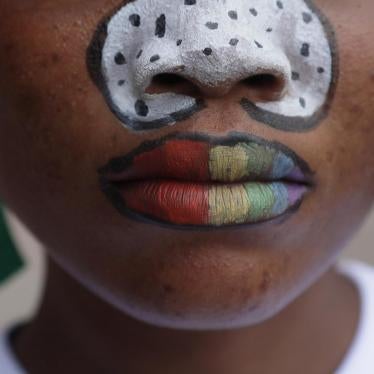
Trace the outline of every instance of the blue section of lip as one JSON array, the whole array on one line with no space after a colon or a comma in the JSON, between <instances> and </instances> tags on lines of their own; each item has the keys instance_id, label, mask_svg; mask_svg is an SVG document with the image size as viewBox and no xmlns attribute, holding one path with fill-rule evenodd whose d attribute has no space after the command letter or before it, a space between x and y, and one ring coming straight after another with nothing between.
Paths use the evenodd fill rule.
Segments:
<instances>
[{"instance_id":1,"label":"blue section of lip","mask_svg":"<svg viewBox=\"0 0 374 374\"><path fill-rule=\"evenodd\" d=\"M295 164L292 159L283 153L282 152L278 152L275 156L273 164L272 174L271 174L274 179L280 179L290 174L295 167Z\"/></svg>"},{"instance_id":2,"label":"blue section of lip","mask_svg":"<svg viewBox=\"0 0 374 374\"><path fill-rule=\"evenodd\" d=\"M272 189L275 197L275 202L273 206L272 213L274 215L279 215L281 214L288 209L289 206L288 201L288 192L286 186L282 183L272 183L271 186Z\"/></svg>"}]
</instances>

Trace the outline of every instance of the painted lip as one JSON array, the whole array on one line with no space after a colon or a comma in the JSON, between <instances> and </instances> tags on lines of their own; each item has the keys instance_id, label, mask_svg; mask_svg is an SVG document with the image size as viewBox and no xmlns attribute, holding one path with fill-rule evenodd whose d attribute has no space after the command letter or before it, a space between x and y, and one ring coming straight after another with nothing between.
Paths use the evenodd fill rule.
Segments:
<instances>
[{"instance_id":1,"label":"painted lip","mask_svg":"<svg viewBox=\"0 0 374 374\"><path fill-rule=\"evenodd\" d=\"M313 185L313 174L307 163L289 148L278 142L270 142L258 137L233 132L225 137L214 137L193 133L170 135L158 140L145 142L125 156L114 158L98 171L101 188L115 208L126 216L148 222L181 227L211 227L218 228L236 225L261 223L297 210L307 193Z\"/></svg>"}]
</instances>

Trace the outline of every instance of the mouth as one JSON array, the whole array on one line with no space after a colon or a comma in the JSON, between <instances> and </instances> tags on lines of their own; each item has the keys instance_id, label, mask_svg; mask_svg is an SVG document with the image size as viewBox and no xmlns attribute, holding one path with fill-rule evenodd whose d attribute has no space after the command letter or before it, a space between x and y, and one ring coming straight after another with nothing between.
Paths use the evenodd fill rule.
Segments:
<instances>
[{"instance_id":1,"label":"mouth","mask_svg":"<svg viewBox=\"0 0 374 374\"><path fill-rule=\"evenodd\" d=\"M119 212L128 217L151 223L184 227L211 227L218 228L237 225L262 223L296 211L313 185L312 173L307 163L289 148L278 142L270 142L260 138L233 132L225 137L213 137L195 133L170 135L161 139L146 142L127 155L110 160L108 164L98 170L101 189Z\"/></svg>"}]
</instances>

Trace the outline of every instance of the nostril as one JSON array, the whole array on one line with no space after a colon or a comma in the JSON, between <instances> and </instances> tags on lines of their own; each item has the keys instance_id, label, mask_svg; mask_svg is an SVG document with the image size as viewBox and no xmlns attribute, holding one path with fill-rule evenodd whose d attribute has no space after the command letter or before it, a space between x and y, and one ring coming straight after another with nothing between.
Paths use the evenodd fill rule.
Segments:
<instances>
[{"instance_id":1,"label":"nostril","mask_svg":"<svg viewBox=\"0 0 374 374\"><path fill-rule=\"evenodd\" d=\"M154 76L145 91L145 93L151 94L172 93L198 98L203 95L220 96L230 90L221 86L213 87L209 87L202 85L197 81L196 83L191 79L174 72L160 73ZM250 100L260 102L279 100L284 91L285 85L285 81L283 77L279 75L271 73L258 73L250 76L240 82L241 85L245 85L247 92L247 96ZM183 71L183 67L179 67L179 71Z\"/></svg>"},{"instance_id":2,"label":"nostril","mask_svg":"<svg viewBox=\"0 0 374 374\"><path fill-rule=\"evenodd\" d=\"M194 97L200 95L200 90L198 86L188 79L184 77L174 73L162 73L154 76L150 84L146 89L145 92L149 94L172 93L191 96Z\"/></svg>"},{"instance_id":3,"label":"nostril","mask_svg":"<svg viewBox=\"0 0 374 374\"><path fill-rule=\"evenodd\" d=\"M250 86L254 88L261 89L268 89L266 88L272 89L277 88L280 83L278 79L278 78L271 74L258 74L250 77L244 80L245 83Z\"/></svg>"},{"instance_id":4,"label":"nostril","mask_svg":"<svg viewBox=\"0 0 374 374\"><path fill-rule=\"evenodd\" d=\"M280 98L284 90L285 86L285 81L283 77L274 74L268 73L262 73L253 75L240 82L250 89L251 93L252 99L258 101L272 101L276 100Z\"/></svg>"}]
</instances>

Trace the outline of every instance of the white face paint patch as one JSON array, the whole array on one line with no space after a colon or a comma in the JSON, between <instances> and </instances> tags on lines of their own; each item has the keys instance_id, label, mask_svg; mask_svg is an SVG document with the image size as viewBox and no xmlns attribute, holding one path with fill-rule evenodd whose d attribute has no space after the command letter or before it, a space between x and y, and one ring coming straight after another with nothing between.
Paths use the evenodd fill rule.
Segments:
<instances>
[{"instance_id":1,"label":"white face paint patch","mask_svg":"<svg viewBox=\"0 0 374 374\"><path fill-rule=\"evenodd\" d=\"M152 129L173 124L191 115L205 105L194 98L174 93L149 94L145 92L155 76L164 73L178 74L204 87L228 87L253 75L269 73L279 77L286 83L283 95L275 101L254 103L244 97L240 104L253 118L277 128L290 131L301 131L315 126L326 111L327 102L331 94L335 76L334 45L331 31L326 21L308 0L135 0L120 8L97 33L89 51L88 60L91 74L102 90L110 107L124 125L135 130Z\"/></svg>"}]
</instances>

